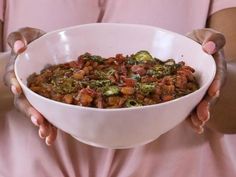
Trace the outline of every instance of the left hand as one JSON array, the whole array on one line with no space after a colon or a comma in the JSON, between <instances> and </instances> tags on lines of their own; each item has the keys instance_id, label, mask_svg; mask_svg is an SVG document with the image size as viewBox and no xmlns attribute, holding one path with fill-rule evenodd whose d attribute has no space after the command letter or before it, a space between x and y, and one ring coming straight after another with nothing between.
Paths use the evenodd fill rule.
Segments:
<instances>
[{"instance_id":1,"label":"left hand","mask_svg":"<svg viewBox=\"0 0 236 177\"><path fill-rule=\"evenodd\" d=\"M17 31L10 33L7 39L9 45L11 49L11 53L9 57L9 61L6 67L6 70L4 76L5 85L11 90L14 96L14 103L16 108L27 117L31 119L32 123L38 127L38 131L39 135L43 140L44 138L47 145L51 145L55 140L57 135L57 128L51 124L30 104L27 99L23 93L19 83L16 78L14 70L14 67L16 56L26 50L27 50L27 45L31 42L39 38L45 34L45 32L39 29L38 29L27 27L23 28L22 28Z\"/></svg>"},{"instance_id":2,"label":"left hand","mask_svg":"<svg viewBox=\"0 0 236 177\"><path fill-rule=\"evenodd\" d=\"M203 133L204 129L203 127L209 119L210 117L210 112L211 108L219 97L221 88L224 85L226 76L226 62L224 57L223 48L225 44L225 39L223 35L219 32L212 29L208 29L207 28L203 29L195 30L187 35L188 37L201 44L204 51L214 57L216 64L216 73L215 77L208 90L205 96L204 97L191 113L188 117L187 120L193 128L197 133Z\"/></svg>"}]
</instances>

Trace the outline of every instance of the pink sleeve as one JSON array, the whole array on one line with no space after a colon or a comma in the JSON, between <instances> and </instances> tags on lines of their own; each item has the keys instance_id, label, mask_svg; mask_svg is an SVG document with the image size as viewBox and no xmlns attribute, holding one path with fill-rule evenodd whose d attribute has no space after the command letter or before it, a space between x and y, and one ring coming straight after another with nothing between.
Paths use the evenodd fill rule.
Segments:
<instances>
[{"instance_id":1,"label":"pink sleeve","mask_svg":"<svg viewBox=\"0 0 236 177\"><path fill-rule=\"evenodd\" d=\"M3 21L3 15L4 11L3 6L3 0L0 0L0 20Z\"/></svg>"},{"instance_id":2,"label":"pink sleeve","mask_svg":"<svg viewBox=\"0 0 236 177\"><path fill-rule=\"evenodd\" d=\"M212 0L212 3L210 8L209 15L211 15L216 12L227 8L236 7L236 0Z\"/></svg>"}]
</instances>

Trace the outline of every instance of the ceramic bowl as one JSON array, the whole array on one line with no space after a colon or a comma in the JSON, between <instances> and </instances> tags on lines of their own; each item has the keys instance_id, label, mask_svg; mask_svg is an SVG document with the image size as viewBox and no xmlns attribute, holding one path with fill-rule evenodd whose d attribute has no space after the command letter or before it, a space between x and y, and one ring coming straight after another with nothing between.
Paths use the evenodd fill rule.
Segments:
<instances>
[{"instance_id":1,"label":"ceramic bowl","mask_svg":"<svg viewBox=\"0 0 236 177\"><path fill-rule=\"evenodd\" d=\"M32 42L24 53L20 54L17 58L15 66L15 72L25 95L31 104L54 125L64 131L70 134L78 140L90 145L107 148L129 148L144 144L152 141L176 126L182 122L199 102L203 97L214 77L216 69L214 59L209 55L203 52L201 45L184 36L159 28L149 26L126 24L89 24L72 27L51 32ZM54 101L43 97L31 91L27 86L27 78L34 72L39 73L47 64L57 64L71 61L76 59L81 54L87 52L105 57L113 56L118 53L127 54L135 53L140 50L146 50L156 57L165 60L169 58L173 58L177 61L184 61L196 70L196 76L200 84L200 89L186 96L174 100L159 104L147 106L131 108L109 109L103 109L84 107L66 104Z\"/></svg>"}]
</instances>

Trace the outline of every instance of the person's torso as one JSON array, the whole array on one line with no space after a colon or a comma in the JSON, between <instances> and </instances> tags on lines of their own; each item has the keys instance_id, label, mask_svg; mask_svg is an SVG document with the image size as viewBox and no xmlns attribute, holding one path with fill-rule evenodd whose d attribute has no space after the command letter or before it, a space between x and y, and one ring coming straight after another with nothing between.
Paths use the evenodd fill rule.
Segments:
<instances>
[{"instance_id":1,"label":"person's torso","mask_svg":"<svg viewBox=\"0 0 236 177\"><path fill-rule=\"evenodd\" d=\"M132 23L156 26L180 33L185 34L196 28L203 28L205 25L209 10L210 0L179 0L175 1L171 0L114 0L56 0L52 1L44 0L33 1L27 0L6 0L4 22L4 35L5 39L9 33L23 27L28 26L42 29L47 32L61 28L88 23L104 22L125 23Z\"/></svg>"}]
</instances>

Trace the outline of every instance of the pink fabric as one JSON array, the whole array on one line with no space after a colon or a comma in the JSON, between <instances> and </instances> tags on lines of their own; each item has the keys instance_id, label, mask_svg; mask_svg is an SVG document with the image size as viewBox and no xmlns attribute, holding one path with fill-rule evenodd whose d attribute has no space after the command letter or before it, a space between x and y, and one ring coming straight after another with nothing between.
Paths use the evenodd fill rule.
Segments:
<instances>
[{"instance_id":1,"label":"pink fabric","mask_svg":"<svg viewBox=\"0 0 236 177\"><path fill-rule=\"evenodd\" d=\"M80 143L64 132L59 131L58 137L54 145L50 147L46 146L43 141L39 139L37 129L29 120L19 113L13 108L12 97L0 80L0 176L7 177L85 177L89 176L94 177L198 177L206 176L209 177L232 177L236 176L236 135L223 135L207 129L203 135L198 135L193 131L185 121L153 142L146 145L131 149L121 150L112 150L97 148ZM178 0L178 4L170 0L73 0L56 0L52 1L42 0L35 1L29 0L6 0L6 4L4 24L4 38L12 31L24 26L30 26L40 28L46 31L49 31L68 26L87 23L98 22L137 23L151 25L161 27L184 34L196 28L203 28L205 24L208 14L215 11L214 3L224 2L225 6L216 10L226 7L236 6L236 0L227 1L219 0L212 1L208 0ZM0 78L2 78L3 70L3 60L0 60ZM213 2L211 12L209 10Z\"/></svg>"},{"instance_id":2,"label":"pink fabric","mask_svg":"<svg viewBox=\"0 0 236 177\"><path fill-rule=\"evenodd\" d=\"M212 15L214 13L223 9L232 8L230 7L235 7L236 5L236 1L234 0L213 0L212 3L211 7L210 8L209 14Z\"/></svg>"},{"instance_id":3,"label":"pink fabric","mask_svg":"<svg viewBox=\"0 0 236 177\"><path fill-rule=\"evenodd\" d=\"M236 0L178 0L178 3L174 3L170 0L163 1L159 0L148 0L148 2L143 0L129 1L123 0L74 0L70 1L60 0L49 1L43 0L38 1L20 0L21 1L13 0L0 0L0 17L4 14L5 29L4 32L5 39L10 32L14 31L23 26L29 26L42 29L48 31L69 26L87 23L96 22L100 19L104 22L131 23L139 23L143 24L154 25L184 34L194 29L204 26L208 15L225 8L232 7L236 7ZM4 10L2 5L4 1L6 5ZM102 16L104 8L105 10L104 16Z\"/></svg>"}]
</instances>

